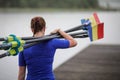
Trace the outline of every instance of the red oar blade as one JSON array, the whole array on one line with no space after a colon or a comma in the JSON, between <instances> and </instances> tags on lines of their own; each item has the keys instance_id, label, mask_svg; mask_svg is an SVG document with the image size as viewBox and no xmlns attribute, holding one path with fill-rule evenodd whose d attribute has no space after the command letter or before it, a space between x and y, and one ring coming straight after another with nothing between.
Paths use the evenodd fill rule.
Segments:
<instances>
[{"instance_id":1,"label":"red oar blade","mask_svg":"<svg viewBox=\"0 0 120 80\"><path fill-rule=\"evenodd\" d=\"M93 41L104 38L104 23L100 23L96 25L91 27L90 25L89 27L89 31L88 29L89 33L89 36L91 41Z\"/></svg>"},{"instance_id":2,"label":"red oar blade","mask_svg":"<svg viewBox=\"0 0 120 80\"><path fill-rule=\"evenodd\" d=\"M83 19L81 20L82 24L86 24L84 23L88 22L88 20L92 23L87 26L85 26L88 31L88 34L91 41L94 41L99 39L104 38L104 23L101 23L97 14L98 13L94 13L91 17L90 15L90 18L86 19Z\"/></svg>"}]
</instances>

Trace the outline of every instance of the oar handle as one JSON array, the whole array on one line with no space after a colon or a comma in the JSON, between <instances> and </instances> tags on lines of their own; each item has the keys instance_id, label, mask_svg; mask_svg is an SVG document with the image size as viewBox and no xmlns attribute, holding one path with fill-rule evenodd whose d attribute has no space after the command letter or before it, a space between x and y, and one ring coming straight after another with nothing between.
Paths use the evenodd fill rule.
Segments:
<instances>
[{"instance_id":1,"label":"oar handle","mask_svg":"<svg viewBox=\"0 0 120 80\"><path fill-rule=\"evenodd\" d=\"M5 56L9 56L9 53L7 51L6 53L0 54L0 58L7 57Z\"/></svg>"},{"instance_id":2,"label":"oar handle","mask_svg":"<svg viewBox=\"0 0 120 80\"><path fill-rule=\"evenodd\" d=\"M0 50L5 50L9 49L12 45L11 43L5 43L0 45Z\"/></svg>"}]
</instances>

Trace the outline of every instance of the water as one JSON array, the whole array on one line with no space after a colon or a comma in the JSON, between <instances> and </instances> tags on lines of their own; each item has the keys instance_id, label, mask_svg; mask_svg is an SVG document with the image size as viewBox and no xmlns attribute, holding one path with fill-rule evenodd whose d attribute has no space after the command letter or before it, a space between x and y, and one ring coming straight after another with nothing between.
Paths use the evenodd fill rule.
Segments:
<instances>
[{"instance_id":1,"label":"water","mask_svg":"<svg viewBox=\"0 0 120 80\"><path fill-rule=\"evenodd\" d=\"M80 21L80 19L89 17L94 12L90 11L92 12L41 12L23 12L19 13L19 12L14 13L10 12L6 13L7 12L0 12L0 37L4 37L9 35L10 34L15 34L18 36L31 36L32 34L30 28L30 22L31 18L37 16L41 16L45 18L47 25L46 34L48 34L53 30L57 28L61 28L62 30L66 30L75 26L77 26L81 24ZM119 28L120 22L119 23L120 16L120 12L97 12L99 16L101 21L105 23L105 32L104 34L105 38L98 41L92 42L89 41L89 38L81 39L77 39L78 43L77 47L69 49L59 50L57 50L55 57L54 65L54 69L72 57L80 51L87 47L90 44L112 44L116 45L120 44L120 35L119 37L120 31L119 33L120 27ZM0 80L15 80L17 79L18 71L18 56L14 56L16 57L8 57L1 59L0 60ZM5 51L0 51L2 53Z\"/></svg>"}]
</instances>

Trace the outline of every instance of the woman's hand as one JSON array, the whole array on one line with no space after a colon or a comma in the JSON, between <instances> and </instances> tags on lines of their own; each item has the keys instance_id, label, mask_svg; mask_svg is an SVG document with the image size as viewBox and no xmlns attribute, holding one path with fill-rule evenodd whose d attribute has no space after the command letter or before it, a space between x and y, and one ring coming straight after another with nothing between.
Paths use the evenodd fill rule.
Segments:
<instances>
[{"instance_id":1,"label":"woman's hand","mask_svg":"<svg viewBox=\"0 0 120 80\"><path fill-rule=\"evenodd\" d=\"M69 47L73 47L77 45L77 41L71 36L69 35L65 32L59 29L56 29L50 33L52 34L59 33L62 37L68 40L69 40L70 44Z\"/></svg>"},{"instance_id":2,"label":"woman's hand","mask_svg":"<svg viewBox=\"0 0 120 80\"><path fill-rule=\"evenodd\" d=\"M52 34L59 33L60 29L56 29L49 34Z\"/></svg>"}]
</instances>

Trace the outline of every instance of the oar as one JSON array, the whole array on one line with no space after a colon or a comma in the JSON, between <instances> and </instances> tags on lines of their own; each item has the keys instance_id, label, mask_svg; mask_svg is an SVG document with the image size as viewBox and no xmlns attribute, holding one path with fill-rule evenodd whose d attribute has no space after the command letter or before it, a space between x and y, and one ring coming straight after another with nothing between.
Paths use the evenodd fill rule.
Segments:
<instances>
[{"instance_id":1,"label":"oar","mask_svg":"<svg viewBox=\"0 0 120 80\"><path fill-rule=\"evenodd\" d=\"M27 44L35 42L39 42L49 40L55 38L62 38L62 36L60 35L53 35L49 36L46 36L34 39L28 40L25 41L25 44ZM6 43L1 45L0 46L0 50L4 50L3 49L5 50L10 48L13 44L11 43ZM74 37L74 36L79 35L87 34L87 31L82 31L84 32L79 32L68 34L70 35Z\"/></svg>"},{"instance_id":2,"label":"oar","mask_svg":"<svg viewBox=\"0 0 120 80\"><path fill-rule=\"evenodd\" d=\"M85 27L90 24L90 21L86 22L86 23L72 28L65 31L67 33L79 30L83 30L87 28ZM25 37L21 37L22 41L23 40L36 39L36 37ZM0 41L7 41L9 39L7 38L0 38ZM59 35L57 33L53 35ZM45 35L48 36L52 36L50 35ZM41 38L39 37L37 37L37 38Z\"/></svg>"},{"instance_id":3,"label":"oar","mask_svg":"<svg viewBox=\"0 0 120 80\"><path fill-rule=\"evenodd\" d=\"M27 42L29 43L25 45L24 48L25 49L30 47L41 42L42 41L49 40L55 38L64 38L62 36L58 35L54 36L50 36L52 37L48 36L49 37L43 37L42 39L38 38L40 39L34 39L30 41ZM84 32L80 32L68 34L74 37L75 38L84 38L88 37L88 35L86 31ZM10 55L9 52L6 52L2 54L1 53L0 58L2 58Z\"/></svg>"},{"instance_id":4,"label":"oar","mask_svg":"<svg viewBox=\"0 0 120 80\"><path fill-rule=\"evenodd\" d=\"M49 35L43 36L45 37L36 37L38 38L34 37L20 37L24 40L29 40L25 42L27 43L26 44L31 42L38 41L39 41L39 38L40 38L40 41L42 41L42 39L45 40L56 37L57 39L57 35L60 35L57 33L55 34ZM67 33L80 30L84 30L87 26L88 25L90 24L90 21L87 22L83 24L69 29L65 31ZM7 49L11 46L13 45L11 44L9 44L7 48L7 44L3 44L5 45L0 45L0 49ZM5 41L3 40L7 41L9 39L7 38L0 38L1 41ZM80 32L80 34L81 34L81 33ZM33 39L34 39L34 40L33 41Z\"/></svg>"},{"instance_id":5,"label":"oar","mask_svg":"<svg viewBox=\"0 0 120 80\"><path fill-rule=\"evenodd\" d=\"M45 36L46 37L38 38L38 39L32 39L32 40L28 40L26 41L27 46L24 47L25 48L27 47L27 48L30 47L42 41L46 41L46 40L49 40L54 38L62 38L62 36L61 35L52 35L52 36L49 36L47 37ZM72 33L68 35L71 35L73 38L85 38L88 37L88 34L87 31L84 31L84 32L76 32L76 33ZM31 44L30 43L31 43ZM29 44L30 44L30 45ZM28 46L29 45L29 46Z\"/></svg>"},{"instance_id":6,"label":"oar","mask_svg":"<svg viewBox=\"0 0 120 80\"><path fill-rule=\"evenodd\" d=\"M24 49L28 48L32 46L40 43L42 41L37 41L39 42L34 42L24 45ZM88 34L83 34L81 35L77 35L71 36L74 38L85 38L89 37Z\"/></svg>"}]
</instances>

